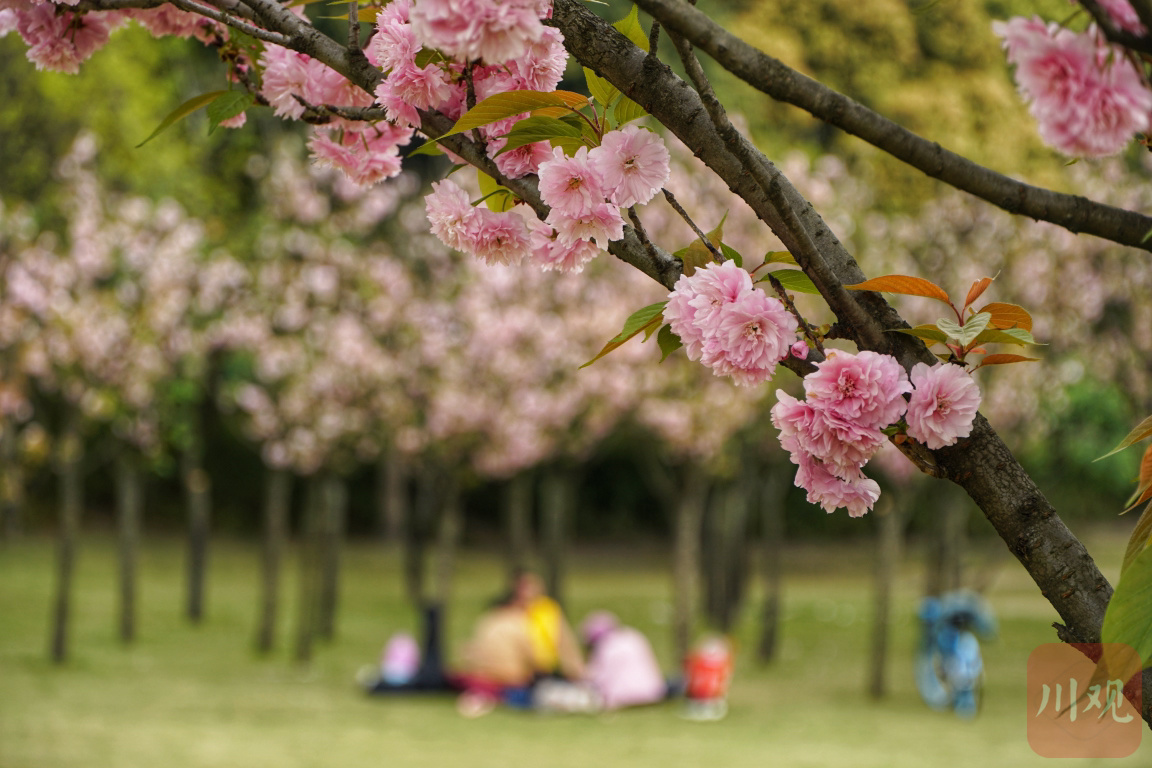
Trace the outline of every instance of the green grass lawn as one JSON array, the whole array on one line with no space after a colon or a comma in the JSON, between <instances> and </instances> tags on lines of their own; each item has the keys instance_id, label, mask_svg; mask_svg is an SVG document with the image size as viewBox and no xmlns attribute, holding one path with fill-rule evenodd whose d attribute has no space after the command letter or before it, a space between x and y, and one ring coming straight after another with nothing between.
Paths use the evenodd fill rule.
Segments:
<instances>
[{"instance_id":1,"label":"green grass lawn","mask_svg":"<svg viewBox=\"0 0 1152 768\"><path fill-rule=\"evenodd\" d=\"M208 617L203 626L191 627L180 617L183 554L176 540L151 541L142 559L140 638L132 648L116 640L114 551L109 538L89 537L80 555L72 659L60 669L48 664L46 651L53 550L49 539L31 539L0 549L0 768L268 766L279 768L345 766L615 766L842 766L883 768L967 765L982 767L1040 765L1026 741L1024 691L1026 657L1036 645L1056 639L1049 625L1056 617L1019 566L1008 558L973 556L974 567L994 568L988 594L1000 617L1001 637L985 646L986 700L981 716L972 723L927 710L915 694L910 665L916 641L915 605L923 580L917 563L906 564L896 603L889 697L878 704L863 695L872 591L867 545L791 548L786 568L785 616L779 661L761 668L751 659L755 598L747 611L728 717L719 723L697 723L681 720L677 703L601 716L546 716L500 711L477 720L462 719L447 698L370 699L352 683L358 666L373 663L390 631L416 628L401 596L397 557L368 543L353 544L347 553L338 642L320 646L311 667L292 664L286 646L292 616L284 616L279 651L262 659L251 652L257 605L257 548L246 543L218 542L212 554ZM574 554L568 599L574 616L605 606L650 634L669 668L669 576L658 548L619 548ZM481 607L500 587L500 566L495 555L476 552L462 556L449 623L450 646L457 649ZM1110 535L1095 545L1113 579L1123 540ZM1122 761L1070 761L1076 764L1152 765L1152 749L1147 738L1136 754ZM289 609L295 598L295 573L285 583Z\"/></svg>"}]
</instances>

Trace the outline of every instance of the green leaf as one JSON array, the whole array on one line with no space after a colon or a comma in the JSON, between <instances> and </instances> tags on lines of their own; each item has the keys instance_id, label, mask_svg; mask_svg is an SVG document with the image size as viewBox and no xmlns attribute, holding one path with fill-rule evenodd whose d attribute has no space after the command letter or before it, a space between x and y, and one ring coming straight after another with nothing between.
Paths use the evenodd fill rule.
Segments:
<instances>
[{"instance_id":1,"label":"green leaf","mask_svg":"<svg viewBox=\"0 0 1152 768\"><path fill-rule=\"evenodd\" d=\"M500 150L499 154L533 143L541 141L548 141L560 137L580 139L582 134L579 128L557 118L536 116L524 119L516 123L507 134L507 144Z\"/></svg>"},{"instance_id":2,"label":"green leaf","mask_svg":"<svg viewBox=\"0 0 1152 768\"><path fill-rule=\"evenodd\" d=\"M1147 549L1152 539L1152 503L1148 503L1139 518L1127 545L1121 568L1122 577L1130 565L1141 553Z\"/></svg>"},{"instance_id":3,"label":"green leaf","mask_svg":"<svg viewBox=\"0 0 1152 768\"><path fill-rule=\"evenodd\" d=\"M1152 549L1145 548L1131 561L1119 581L1108 605L1101 631L1101 640L1105 643L1123 643L1134 649L1146 668L1152 661Z\"/></svg>"},{"instance_id":4,"label":"green leaf","mask_svg":"<svg viewBox=\"0 0 1152 768\"><path fill-rule=\"evenodd\" d=\"M725 258L732 261L739 267L743 268L743 258L741 254L727 244L721 243L720 246L721 251Z\"/></svg>"},{"instance_id":5,"label":"green leaf","mask_svg":"<svg viewBox=\"0 0 1152 768\"><path fill-rule=\"evenodd\" d=\"M911 328L891 329L891 331L913 336L923 340L938 343L947 343L948 336L934 324L925 324Z\"/></svg>"},{"instance_id":6,"label":"green leaf","mask_svg":"<svg viewBox=\"0 0 1152 768\"><path fill-rule=\"evenodd\" d=\"M606 109L620 94L620 91L607 80L599 76L593 71L586 66L583 69L589 91L594 98Z\"/></svg>"},{"instance_id":7,"label":"green leaf","mask_svg":"<svg viewBox=\"0 0 1152 768\"><path fill-rule=\"evenodd\" d=\"M936 326L951 338L956 340L960 345L966 347L973 343L987 327L992 317L989 313L979 313L969 318L963 326L946 318L937 319Z\"/></svg>"},{"instance_id":8,"label":"green leaf","mask_svg":"<svg viewBox=\"0 0 1152 768\"><path fill-rule=\"evenodd\" d=\"M255 103L254 98L245 91L228 91L207 105L206 114L209 120L209 135L213 132L221 123L240 114Z\"/></svg>"},{"instance_id":9,"label":"green leaf","mask_svg":"<svg viewBox=\"0 0 1152 768\"><path fill-rule=\"evenodd\" d=\"M808 276L802 271L798 269L783 269L769 272L756 282L766 282L770 277L775 278L786 290L801 293L819 295L819 291Z\"/></svg>"},{"instance_id":10,"label":"green leaf","mask_svg":"<svg viewBox=\"0 0 1152 768\"><path fill-rule=\"evenodd\" d=\"M1096 461L1106 458L1152 435L1152 415L1145 419L1126 436L1117 446L1107 453L1095 460Z\"/></svg>"},{"instance_id":11,"label":"green leaf","mask_svg":"<svg viewBox=\"0 0 1152 768\"><path fill-rule=\"evenodd\" d=\"M580 367L587 367L617 348L621 346L630 339L649 328L655 329L664 323L662 312L668 301L663 301L640 309L635 312L627 319L621 332L606 344L596 356Z\"/></svg>"},{"instance_id":12,"label":"green leaf","mask_svg":"<svg viewBox=\"0 0 1152 768\"><path fill-rule=\"evenodd\" d=\"M495 94L483 100L463 115L449 132L438 138L446 137L541 108L556 107L578 109L587 105L588 98L576 93L565 91L542 92L538 91L509 91Z\"/></svg>"},{"instance_id":13,"label":"green leaf","mask_svg":"<svg viewBox=\"0 0 1152 768\"><path fill-rule=\"evenodd\" d=\"M683 346L681 339L674 333L669 325L663 325L660 330L657 336L657 342L662 354L660 362L663 362L671 354Z\"/></svg>"},{"instance_id":14,"label":"green leaf","mask_svg":"<svg viewBox=\"0 0 1152 768\"><path fill-rule=\"evenodd\" d=\"M649 43L648 38L639 21L637 5L633 5L629 14L624 18L614 23L613 26L620 32L630 40L638 47L647 52L649 49Z\"/></svg>"},{"instance_id":15,"label":"green leaf","mask_svg":"<svg viewBox=\"0 0 1152 768\"><path fill-rule=\"evenodd\" d=\"M797 262L790 252L786 251L769 251L764 255L764 265L779 263L794 266L799 266Z\"/></svg>"},{"instance_id":16,"label":"green leaf","mask_svg":"<svg viewBox=\"0 0 1152 768\"><path fill-rule=\"evenodd\" d=\"M564 151L566 155L571 156L575 154L580 148L587 146L584 142L583 138L577 138L561 137L552 139L550 142L553 147L561 147Z\"/></svg>"},{"instance_id":17,"label":"green leaf","mask_svg":"<svg viewBox=\"0 0 1152 768\"><path fill-rule=\"evenodd\" d=\"M177 107L163 119L159 125L148 137L135 147L141 147L174 124L197 110L206 106L230 91L219 90L198 95L186 101Z\"/></svg>"},{"instance_id":18,"label":"green leaf","mask_svg":"<svg viewBox=\"0 0 1152 768\"><path fill-rule=\"evenodd\" d=\"M617 102L613 110L613 116L617 126L621 126L633 120L646 116L648 113L636 102L626 96L621 96Z\"/></svg>"},{"instance_id":19,"label":"green leaf","mask_svg":"<svg viewBox=\"0 0 1152 768\"><path fill-rule=\"evenodd\" d=\"M443 155L444 153L438 143L434 140L427 140L418 147L404 154L405 157L422 155L433 156Z\"/></svg>"},{"instance_id":20,"label":"green leaf","mask_svg":"<svg viewBox=\"0 0 1152 768\"><path fill-rule=\"evenodd\" d=\"M413 59L416 67L422 69L431 63L439 63L447 61L447 58L439 51L435 49L425 47L420 50Z\"/></svg>"},{"instance_id":21,"label":"green leaf","mask_svg":"<svg viewBox=\"0 0 1152 768\"><path fill-rule=\"evenodd\" d=\"M712 251L698 238L687 246L675 252L675 256L681 259L683 266L683 274L690 277L696 269L713 262L715 258ZM723 228L727 215L727 211L720 223L710 232L705 233L712 246L719 251L723 233Z\"/></svg>"},{"instance_id":22,"label":"green leaf","mask_svg":"<svg viewBox=\"0 0 1152 768\"><path fill-rule=\"evenodd\" d=\"M1138 479L1138 486L1126 503L1124 513L1128 512L1135 506L1152 498L1152 445L1148 445L1142 457Z\"/></svg>"},{"instance_id":23,"label":"green leaf","mask_svg":"<svg viewBox=\"0 0 1152 768\"><path fill-rule=\"evenodd\" d=\"M1021 346L1028 345L1044 346L1037 343L1029 332L1021 328L998 329L994 328L987 328L978 335L974 341L978 345L990 343L1007 343Z\"/></svg>"},{"instance_id":24,"label":"green leaf","mask_svg":"<svg viewBox=\"0 0 1152 768\"><path fill-rule=\"evenodd\" d=\"M497 212L504 212L510 210L514 206L517 199L511 191L502 186L493 178L487 174L477 169L477 177L483 201L490 210Z\"/></svg>"}]
</instances>

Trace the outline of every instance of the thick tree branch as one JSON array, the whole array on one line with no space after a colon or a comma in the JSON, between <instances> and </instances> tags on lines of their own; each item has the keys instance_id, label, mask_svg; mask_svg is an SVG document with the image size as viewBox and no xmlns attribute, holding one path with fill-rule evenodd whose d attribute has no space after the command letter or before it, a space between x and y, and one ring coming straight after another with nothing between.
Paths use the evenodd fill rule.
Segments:
<instances>
[{"instance_id":1,"label":"thick tree branch","mask_svg":"<svg viewBox=\"0 0 1152 768\"><path fill-rule=\"evenodd\" d=\"M1066 640L1097 641L1111 589L1080 542L1073 536L1014 457L983 418L978 418L971 437L951 448L932 452L942 474L966 489L1060 615L1065 624L1060 636ZM681 139L767 222L800 260L798 241L784 224L776 206L718 134L697 94L667 68L649 57L574 0L555 0L554 20L564 33L571 54L640 104ZM765 158L751 147L747 153L777 181L779 202L790 210L814 247L815 255L841 284L861 281L864 274L807 203ZM924 346L899 334L883 333L881 351L893 352L907 368L918 361L932 361ZM903 320L876 294L864 294L857 299L871 321L883 331L902 326ZM864 342L864 334L834 305L833 309L861 348L877 348ZM801 265L817 281L809 265Z\"/></svg>"},{"instance_id":2,"label":"thick tree branch","mask_svg":"<svg viewBox=\"0 0 1152 768\"><path fill-rule=\"evenodd\" d=\"M814 116L859 137L930 176L983 199L1011 213L1051 222L1074 232L1083 232L1146 250L1151 250L1152 217L1071 195L1059 193L1019 182L975 163L917 135L856 102L799 73L737 38L683 0L637 0L637 5L660 20L666 30L681 35L714 58L723 67L774 99L796 105Z\"/></svg>"}]
</instances>

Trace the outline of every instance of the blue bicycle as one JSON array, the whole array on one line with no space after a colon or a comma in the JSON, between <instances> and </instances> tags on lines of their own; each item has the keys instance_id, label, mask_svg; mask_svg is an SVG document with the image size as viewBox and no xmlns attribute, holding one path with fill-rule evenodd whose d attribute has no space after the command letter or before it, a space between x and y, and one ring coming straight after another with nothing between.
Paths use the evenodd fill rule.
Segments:
<instances>
[{"instance_id":1,"label":"blue bicycle","mask_svg":"<svg viewBox=\"0 0 1152 768\"><path fill-rule=\"evenodd\" d=\"M973 718L979 710L984 671L979 637L990 639L996 632L995 617L986 602L974 592L961 591L947 594L939 598L927 597L922 601L919 615L922 625L922 639L916 662L916 679L919 692L926 703L935 710L951 710L961 717Z\"/></svg>"}]
</instances>

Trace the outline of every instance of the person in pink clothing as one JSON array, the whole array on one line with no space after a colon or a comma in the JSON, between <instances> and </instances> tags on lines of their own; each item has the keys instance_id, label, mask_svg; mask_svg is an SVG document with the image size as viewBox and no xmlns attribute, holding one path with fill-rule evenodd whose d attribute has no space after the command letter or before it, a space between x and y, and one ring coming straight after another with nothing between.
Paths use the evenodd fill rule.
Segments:
<instances>
[{"instance_id":1,"label":"person in pink clothing","mask_svg":"<svg viewBox=\"0 0 1152 768\"><path fill-rule=\"evenodd\" d=\"M615 615L607 611L597 611L587 616L581 627L581 635L590 648L586 665L584 682L595 690L601 700L603 709L609 710L658 702L667 697L668 686L651 646L646 637L636 629L621 625Z\"/></svg>"}]
</instances>

